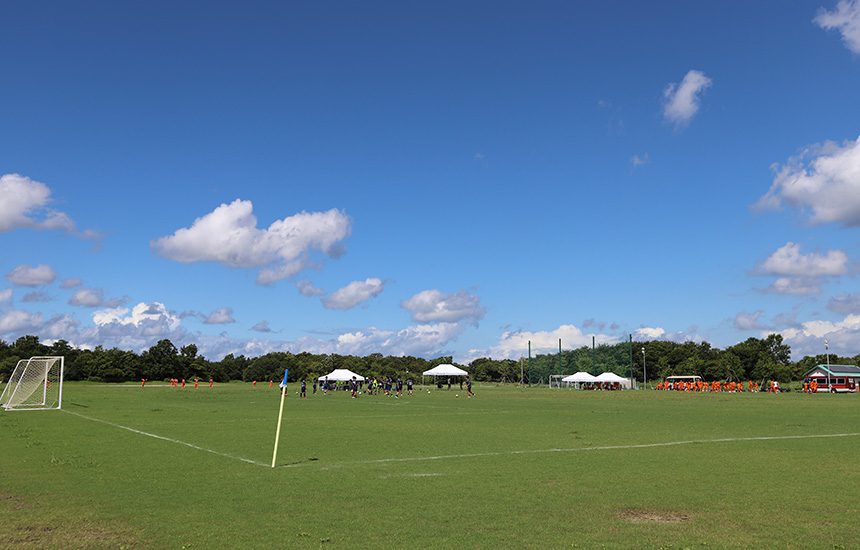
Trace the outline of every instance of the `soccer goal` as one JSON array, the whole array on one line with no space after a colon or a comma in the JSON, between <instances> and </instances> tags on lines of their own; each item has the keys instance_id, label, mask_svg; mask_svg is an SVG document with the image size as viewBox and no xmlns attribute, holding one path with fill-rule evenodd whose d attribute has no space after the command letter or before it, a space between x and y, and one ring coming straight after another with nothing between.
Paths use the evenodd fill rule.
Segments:
<instances>
[{"instance_id":1,"label":"soccer goal","mask_svg":"<svg viewBox=\"0 0 860 550\"><path fill-rule=\"evenodd\" d=\"M554 374L549 376L549 388L560 388L564 385L569 387L570 383L562 382L561 380L568 375L558 375Z\"/></svg>"},{"instance_id":2,"label":"soccer goal","mask_svg":"<svg viewBox=\"0 0 860 550\"><path fill-rule=\"evenodd\" d=\"M0 405L6 410L37 410L60 409L62 402L62 392L64 361L64 356L39 356L18 362L0 397Z\"/></svg>"}]
</instances>

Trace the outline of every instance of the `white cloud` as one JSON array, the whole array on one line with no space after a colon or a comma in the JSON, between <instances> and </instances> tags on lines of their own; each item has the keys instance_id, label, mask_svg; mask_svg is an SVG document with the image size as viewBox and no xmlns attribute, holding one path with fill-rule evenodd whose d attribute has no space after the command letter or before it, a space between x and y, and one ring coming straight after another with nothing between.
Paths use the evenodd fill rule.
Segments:
<instances>
[{"instance_id":1,"label":"white cloud","mask_svg":"<svg viewBox=\"0 0 860 550\"><path fill-rule=\"evenodd\" d=\"M831 298L827 305L827 308L832 311L839 313L860 313L860 294L843 294Z\"/></svg>"},{"instance_id":2,"label":"white cloud","mask_svg":"<svg viewBox=\"0 0 860 550\"><path fill-rule=\"evenodd\" d=\"M269 333L273 332L269 325L268 321L262 320L257 323L251 327L251 330L258 332L265 333Z\"/></svg>"},{"instance_id":3,"label":"white cloud","mask_svg":"<svg viewBox=\"0 0 860 550\"><path fill-rule=\"evenodd\" d=\"M462 332L462 326L455 323L437 323L411 326L398 330L384 330L373 327L364 330L341 334L337 337L336 346L338 353L361 355L372 353L380 353L400 356L407 355L433 356L443 354L445 346Z\"/></svg>"},{"instance_id":4,"label":"white cloud","mask_svg":"<svg viewBox=\"0 0 860 550\"><path fill-rule=\"evenodd\" d=\"M81 286L83 283L80 278L67 278L62 280L60 284L60 288L65 289L75 288Z\"/></svg>"},{"instance_id":5,"label":"white cloud","mask_svg":"<svg viewBox=\"0 0 860 550\"><path fill-rule=\"evenodd\" d=\"M127 300L123 298L104 299L104 290L100 288L83 288L74 292L68 303L73 306L90 307L101 307L114 308L123 305Z\"/></svg>"},{"instance_id":6,"label":"white cloud","mask_svg":"<svg viewBox=\"0 0 860 550\"><path fill-rule=\"evenodd\" d=\"M840 145L830 142L809 147L783 165L774 165L775 177L769 190L753 207L760 209L774 209L785 203L799 209L807 215L812 223L840 223L846 226L860 226L860 138Z\"/></svg>"},{"instance_id":7,"label":"white cloud","mask_svg":"<svg viewBox=\"0 0 860 550\"><path fill-rule=\"evenodd\" d=\"M62 212L48 208L51 198L51 192L47 185L18 174L12 173L0 176L0 197L4 197L0 204L0 233L20 228L29 228L49 230L61 230L87 238L99 237L96 232L89 230L82 232L77 231L75 224L69 216Z\"/></svg>"},{"instance_id":8,"label":"white cloud","mask_svg":"<svg viewBox=\"0 0 860 550\"><path fill-rule=\"evenodd\" d=\"M702 92L712 85L712 80L699 70L689 70L680 84L671 83L664 89L664 101L663 114L665 119L679 128L688 124L699 110Z\"/></svg>"},{"instance_id":9,"label":"white cloud","mask_svg":"<svg viewBox=\"0 0 860 550\"><path fill-rule=\"evenodd\" d=\"M4 334L20 332L32 331L41 325L42 321L42 317L39 313L34 313L18 310L11 310L6 312L0 313L0 334Z\"/></svg>"},{"instance_id":10,"label":"white cloud","mask_svg":"<svg viewBox=\"0 0 860 550\"><path fill-rule=\"evenodd\" d=\"M50 284L56 279L56 272L48 265L43 264L36 266L20 265L7 274L7 279L14 284L21 286L35 287Z\"/></svg>"},{"instance_id":11,"label":"white cloud","mask_svg":"<svg viewBox=\"0 0 860 550\"><path fill-rule=\"evenodd\" d=\"M734 325L736 329L745 331L758 330L763 330L767 328L761 321L761 318L763 314L763 310L758 310L752 313L744 312L740 312L735 316Z\"/></svg>"},{"instance_id":12,"label":"white cloud","mask_svg":"<svg viewBox=\"0 0 860 550\"><path fill-rule=\"evenodd\" d=\"M299 291L303 296L319 296L324 294L324 290L317 287L310 281L306 280L301 280L296 283L296 285Z\"/></svg>"},{"instance_id":13,"label":"white cloud","mask_svg":"<svg viewBox=\"0 0 860 550\"><path fill-rule=\"evenodd\" d=\"M484 317L486 310L480 303L479 297L462 290L455 293L444 293L435 289L419 292L401 303L402 307L410 312L412 319L420 323L437 322L455 322L466 320L476 323Z\"/></svg>"},{"instance_id":14,"label":"white cloud","mask_svg":"<svg viewBox=\"0 0 860 550\"><path fill-rule=\"evenodd\" d=\"M823 254L817 252L802 254L800 245L792 242L788 242L773 253L761 263L758 269L759 273L769 275L812 278L826 276L838 276L846 273L848 266L848 257L842 250L830 250Z\"/></svg>"},{"instance_id":15,"label":"white cloud","mask_svg":"<svg viewBox=\"0 0 860 550\"><path fill-rule=\"evenodd\" d=\"M781 277L774 280L772 284L759 290L766 293L789 295L803 296L819 294L821 290L820 280L816 279L785 277Z\"/></svg>"},{"instance_id":16,"label":"white cloud","mask_svg":"<svg viewBox=\"0 0 860 550\"><path fill-rule=\"evenodd\" d=\"M635 340L655 340L663 338L666 334L666 330L661 327L642 327L634 331L633 335Z\"/></svg>"},{"instance_id":17,"label":"white cloud","mask_svg":"<svg viewBox=\"0 0 860 550\"><path fill-rule=\"evenodd\" d=\"M787 328L781 332L785 342L791 346L793 357L797 358L807 355L815 355L824 353L824 338L829 341L831 353L854 356L860 351L860 315L851 314L839 321L810 320L802 323L797 327Z\"/></svg>"},{"instance_id":18,"label":"white cloud","mask_svg":"<svg viewBox=\"0 0 860 550\"><path fill-rule=\"evenodd\" d=\"M846 47L855 54L860 54L860 1L856 0L840 0L837 5L835 10L829 11L822 9L814 19L815 23L825 30L836 30L840 32Z\"/></svg>"},{"instance_id":19,"label":"white cloud","mask_svg":"<svg viewBox=\"0 0 860 550\"><path fill-rule=\"evenodd\" d=\"M315 249L333 258L343 254L343 240L350 234L350 220L342 211L333 209L323 212L302 212L274 222L266 229L258 229L251 201L236 200L229 204L222 204L213 211L195 220L191 227L179 229L172 235L152 241L151 245L161 256L184 263L204 261L215 261L232 267L261 268L257 278L259 284L268 284L295 274L311 265L309 254Z\"/></svg>"},{"instance_id":20,"label":"white cloud","mask_svg":"<svg viewBox=\"0 0 860 550\"><path fill-rule=\"evenodd\" d=\"M592 336L596 337L597 344L614 344L620 341L618 337L604 334L583 333L577 326L568 324L549 331L505 331L501 336L497 344L487 350L471 350L469 355L474 358L484 356L498 359L507 358L519 358L527 355L529 341L531 341L532 354L557 352L559 338L561 338L564 349L578 348L584 346L592 346Z\"/></svg>"},{"instance_id":21,"label":"white cloud","mask_svg":"<svg viewBox=\"0 0 860 550\"><path fill-rule=\"evenodd\" d=\"M234 323L233 312L232 308L228 307L223 307L215 310L205 317L203 321L206 324L227 324Z\"/></svg>"},{"instance_id":22,"label":"white cloud","mask_svg":"<svg viewBox=\"0 0 860 550\"><path fill-rule=\"evenodd\" d=\"M13 294L13 290L11 288L7 288L9 289L0 290L0 304L8 302L11 302Z\"/></svg>"},{"instance_id":23,"label":"white cloud","mask_svg":"<svg viewBox=\"0 0 860 550\"><path fill-rule=\"evenodd\" d=\"M363 281L354 281L335 291L321 300L325 308L343 310L351 309L364 302L376 296L382 292L384 288L384 282L377 278L368 278Z\"/></svg>"}]
</instances>

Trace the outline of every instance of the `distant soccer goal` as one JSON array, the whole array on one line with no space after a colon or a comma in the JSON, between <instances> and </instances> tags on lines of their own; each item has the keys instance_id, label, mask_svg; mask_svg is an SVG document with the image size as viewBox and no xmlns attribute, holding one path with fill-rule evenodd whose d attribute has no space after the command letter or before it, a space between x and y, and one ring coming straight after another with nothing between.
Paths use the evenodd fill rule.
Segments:
<instances>
[{"instance_id":1,"label":"distant soccer goal","mask_svg":"<svg viewBox=\"0 0 860 550\"><path fill-rule=\"evenodd\" d=\"M0 397L0 404L6 411L19 410L39 410L60 409L62 404L62 393L64 362L64 356L41 356L19 361L15 368Z\"/></svg>"},{"instance_id":2,"label":"distant soccer goal","mask_svg":"<svg viewBox=\"0 0 860 550\"><path fill-rule=\"evenodd\" d=\"M560 374L553 374L549 376L549 388L560 388L564 386L569 387L570 384L562 381L563 378L568 375Z\"/></svg>"}]
</instances>

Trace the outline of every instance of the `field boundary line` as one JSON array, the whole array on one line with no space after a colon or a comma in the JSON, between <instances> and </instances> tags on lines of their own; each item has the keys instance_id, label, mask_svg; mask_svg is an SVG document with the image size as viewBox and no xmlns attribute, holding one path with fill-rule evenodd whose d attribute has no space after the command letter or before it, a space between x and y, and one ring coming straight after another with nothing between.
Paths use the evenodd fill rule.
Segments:
<instances>
[{"instance_id":1,"label":"field boundary line","mask_svg":"<svg viewBox=\"0 0 860 550\"><path fill-rule=\"evenodd\" d=\"M258 466L269 467L269 465L246 458L217 451L179 440L133 428L105 420L88 416L65 409L61 409L63 412L88 420L149 437L156 439L181 445L204 452Z\"/></svg>"},{"instance_id":2,"label":"field boundary line","mask_svg":"<svg viewBox=\"0 0 860 550\"><path fill-rule=\"evenodd\" d=\"M796 440L826 438L855 437L860 436L860 431L851 433L819 434L772 436L760 436L691 440L622 445L610 445L590 447L560 448L484 452L416 457L388 458L338 463L325 466L321 469L330 469L365 465L445 460L533 454L566 453L621 450L643 449L702 444L745 442L760 441Z\"/></svg>"}]
</instances>

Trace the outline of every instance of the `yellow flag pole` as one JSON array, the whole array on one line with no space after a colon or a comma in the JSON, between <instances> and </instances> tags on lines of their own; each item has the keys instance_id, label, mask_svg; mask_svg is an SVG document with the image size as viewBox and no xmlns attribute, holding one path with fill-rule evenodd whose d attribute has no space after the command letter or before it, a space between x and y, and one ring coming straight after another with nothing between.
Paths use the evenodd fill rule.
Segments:
<instances>
[{"instance_id":1,"label":"yellow flag pole","mask_svg":"<svg viewBox=\"0 0 860 550\"><path fill-rule=\"evenodd\" d=\"M280 434L281 429L284 401L286 390L286 385L284 385L282 389L276 433L271 467L274 468L276 463L277 454Z\"/></svg>"}]
</instances>

